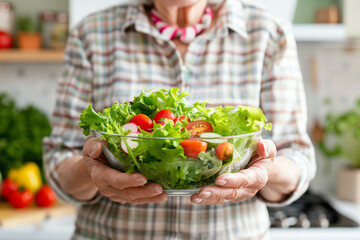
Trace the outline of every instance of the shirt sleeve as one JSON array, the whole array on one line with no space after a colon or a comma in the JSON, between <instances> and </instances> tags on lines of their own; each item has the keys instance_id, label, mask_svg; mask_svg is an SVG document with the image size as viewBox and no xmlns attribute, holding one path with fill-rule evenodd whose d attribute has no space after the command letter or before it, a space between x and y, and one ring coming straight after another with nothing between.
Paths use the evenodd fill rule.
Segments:
<instances>
[{"instance_id":1,"label":"shirt sleeve","mask_svg":"<svg viewBox=\"0 0 360 240\"><path fill-rule=\"evenodd\" d=\"M75 204L92 203L98 201L99 195L90 201L81 201L77 200L63 190L59 183L59 177L57 171L57 166L64 160L81 154L81 152L85 138L81 130L78 126L81 111L86 108L91 102L92 83L93 75L91 64L87 57L84 47L84 42L80 40L78 30L74 30L71 34L68 41L65 56L65 71L58 83L56 94L56 102L51 122L52 126L52 131L50 136L43 139L43 161L45 169L45 174L48 182L55 191L61 200Z\"/></svg>"},{"instance_id":2,"label":"shirt sleeve","mask_svg":"<svg viewBox=\"0 0 360 240\"><path fill-rule=\"evenodd\" d=\"M267 117L268 121L272 122L273 128L265 137L273 140L277 146L278 156L283 156L295 162L301 170L301 176L296 189L287 199L279 203L266 203L270 206L282 206L287 205L298 199L308 188L310 181L314 178L316 170L315 155L313 146L307 132L307 112L306 101L301 72L299 64L295 40L291 33L284 31L278 30L275 38L268 43L265 59L262 82L260 104L262 109Z\"/></svg>"}]
</instances>

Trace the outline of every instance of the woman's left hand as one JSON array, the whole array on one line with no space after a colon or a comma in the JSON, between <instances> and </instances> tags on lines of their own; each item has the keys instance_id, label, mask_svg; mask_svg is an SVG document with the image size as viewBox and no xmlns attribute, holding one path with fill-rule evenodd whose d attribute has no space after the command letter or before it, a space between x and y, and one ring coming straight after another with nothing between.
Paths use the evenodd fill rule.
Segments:
<instances>
[{"instance_id":1,"label":"woman's left hand","mask_svg":"<svg viewBox=\"0 0 360 240\"><path fill-rule=\"evenodd\" d=\"M276 145L270 140L260 140L257 145L256 154L251 160L247 168L236 173L229 173L221 174L215 181L216 185L210 185L203 187L198 193L191 195L191 200L193 203L209 205L215 205L227 202L238 202L243 201L254 196L259 190L263 188L276 169L273 169L273 165L276 155Z\"/></svg>"}]
</instances>

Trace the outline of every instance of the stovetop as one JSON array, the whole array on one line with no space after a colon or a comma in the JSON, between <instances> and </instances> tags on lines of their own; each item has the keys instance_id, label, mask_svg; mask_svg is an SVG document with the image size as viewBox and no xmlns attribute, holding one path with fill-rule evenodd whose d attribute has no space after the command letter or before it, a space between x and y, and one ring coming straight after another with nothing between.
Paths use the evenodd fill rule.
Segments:
<instances>
[{"instance_id":1,"label":"stovetop","mask_svg":"<svg viewBox=\"0 0 360 240\"><path fill-rule=\"evenodd\" d=\"M299 199L290 205L285 207L280 208L268 207L271 223L271 227L280 228L317 228L340 227L357 227L360 225L353 220L343 215L334 209L328 201L323 197L319 195L314 194L308 191Z\"/></svg>"}]
</instances>

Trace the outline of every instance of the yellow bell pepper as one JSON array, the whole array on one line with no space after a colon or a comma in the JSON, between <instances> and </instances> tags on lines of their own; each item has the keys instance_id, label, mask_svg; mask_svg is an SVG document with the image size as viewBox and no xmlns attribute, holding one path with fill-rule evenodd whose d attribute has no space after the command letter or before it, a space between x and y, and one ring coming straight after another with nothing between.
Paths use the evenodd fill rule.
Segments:
<instances>
[{"instance_id":1,"label":"yellow bell pepper","mask_svg":"<svg viewBox=\"0 0 360 240\"><path fill-rule=\"evenodd\" d=\"M15 169L11 169L8 173L8 178L19 184L19 186L29 190L33 193L35 193L40 189L42 185L42 181L39 166L33 162L29 162L24 164L21 168Z\"/></svg>"}]
</instances>

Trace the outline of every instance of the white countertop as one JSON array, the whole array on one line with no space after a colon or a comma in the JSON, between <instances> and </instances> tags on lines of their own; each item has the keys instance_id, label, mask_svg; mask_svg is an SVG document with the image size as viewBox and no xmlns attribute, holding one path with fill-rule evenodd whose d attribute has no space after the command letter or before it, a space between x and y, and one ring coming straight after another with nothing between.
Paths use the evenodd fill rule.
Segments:
<instances>
[{"instance_id":1,"label":"white countertop","mask_svg":"<svg viewBox=\"0 0 360 240\"><path fill-rule=\"evenodd\" d=\"M25 225L9 228L0 228L0 239L3 240L67 240L71 237L74 227L75 215L70 215L68 216L55 218L46 220L42 223ZM360 240L360 227L358 228L329 228L325 229L317 228L302 229L298 228L286 229L276 229L274 228L270 230L270 239L273 240L316 240ZM338 200L330 196L328 199L335 209L344 215L360 223L360 205L348 202Z\"/></svg>"}]
</instances>

